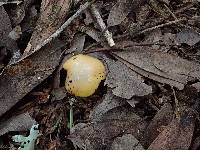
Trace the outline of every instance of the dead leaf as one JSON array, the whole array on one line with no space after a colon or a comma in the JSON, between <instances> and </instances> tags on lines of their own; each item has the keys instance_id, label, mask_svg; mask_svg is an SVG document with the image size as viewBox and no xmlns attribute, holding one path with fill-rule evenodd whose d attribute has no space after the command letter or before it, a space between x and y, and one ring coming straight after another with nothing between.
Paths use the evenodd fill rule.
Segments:
<instances>
[{"instance_id":1,"label":"dead leaf","mask_svg":"<svg viewBox=\"0 0 200 150\"><path fill-rule=\"evenodd\" d=\"M74 52L72 51L81 52L83 50L85 42L85 36L87 35L80 33L76 33L78 34L75 34L71 43L70 49L66 52Z\"/></svg>"},{"instance_id":2,"label":"dead leaf","mask_svg":"<svg viewBox=\"0 0 200 150\"><path fill-rule=\"evenodd\" d=\"M148 150L170 150L175 149L184 150L188 150L189 146L190 146L194 130L195 124L195 116L193 111L191 110L187 111L180 117L182 118L175 118L158 136L149 147Z\"/></svg>"},{"instance_id":3,"label":"dead leaf","mask_svg":"<svg viewBox=\"0 0 200 150\"><path fill-rule=\"evenodd\" d=\"M12 116L11 118L7 118L7 120L3 121L1 121L0 128L0 136L10 131L25 131L31 128L33 124L37 123L35 122L37 121L33 120L29 114L30 113L23 113L25 114L21 114L16 116Z\"/></svg>"},{"instance_id":4,"label":"dead leaf","mask_svg":"<svg viewBox=\"0 0 200 150\"><path fill-rule=\"evenodd\" d=\"M51 101L60 100L62 100L66 95L66 91L65 87L58 87L60 88L55 88L51 91L51 95L52 95Z\"/></svg>"},{"instance_id":5,"label":"dead leaf","mask_svg":"<svg viewBox=\"0 0 200 150\"><path fill-rule=\"evenodd\" d=\"M117 2L112 8L110 12L108 17L107 22L108 27L118 25L126 18L129 13L129 12L138 10L142 4L143 5L146 1L146 0L118 0Z\"/></svg>"},{"instance_id":6,"label":"dead leaf","mask_svg":"<svg viewBox=\"0 0 200 150\"><path fill-rule=\"evenodd\" d=\"M93 28L87 27L83 27L85 26L81 27L80 31L83 32L92 38L97 42L99 42L103 41L102 35L101 32L100 32Z\"/></svg>"},{"instance_id":7,"label":"dead leaf","mask_svg":"<svg viewBox=\"0 0 200 150\"><path fill-rule=\"evenodd\" d=\"M7 13L3 7L4 6L0 6L0 15L1 13L0 18L1 22L0 27L0 39L1 43L3 43L6 48L10 50L12 54L13 54L18 51L17 43L8 36L9 34L12 30L11 22L10 21L9 17Z\"/></svg>"},{"instance_id":8,"label":"dead leaf","mask_svg":"<svg viewBox=\"0 0 200 150\"><path fill-rule=\"evenodd\" d=\"M145 150L139 142L133 135L129 134L126 134L121 137L117 137L113 142L111 148L111 150Z\"/></svg>"},{"instance_id":9,"label":"dead leaf","mask_svg":"<svg viewBox=\"0 0 200 150\"><path fill-rule=\"evenodd\" d=\"M150 48L146 47L142 47L142 46L138 47L134 46L136 47L129 48L124 51L117 52L113 52L113 55L118 59L125 64L130 68L136 72L141 75L149 78L156 81L174 86L181 90L188 81L192 81L196 79L200 79L200 64L180 58L170 54L154 50Z\"/></svg>"},{"instance_id":10,"label":"dead leaf","mask_svg":"<svg viewBox=\"0 0 200 150\"><path fill-rule=\"evenodd\" d=\"M191 85L191 86L195 88L197 91L198 92L200 92L200 82L198 82Z\"/></svg>"},{"instance_id":11,"label":"dead leaf","mask_svg":"<svg viewBox=\"0 0 200 150\"><path fill-rule=\"evenodd\" d=\"M166 126L172 121L173 117L173 113L172 106L168 103L167 103L162 106L162 107L157 113L153 119L150 123L145 131L144 135L144 139L145 143L143 145L146 147L148 147L156 138L160 133L165 126Z\"/></svg>"},{"instance_id":12,"label":"dead leaf","mask_svg":"<svg viewBox=\"0 0 200 150\"><path fill-rule=\"evenodd\" d=\"M24 4L20 5L18 5L15 7L11 9L10 10L10 11L9 15L13 26L19 25L21 23L25 16L25 11Z\"/></svg>"},{"instance_id":13,"label":"dead leaf","mask_svg":"<svg viewBox=\"0 0 200 150\"><path fill-rule=\"evenodd\" d=\"M195 31L191 29L189 30L190 29L186 29L184 30L183 30L180 32L176 34L176 40L178 44L180 44L184 43L190 45L188 46L192 46L199 42L200 42L200 33L198 33Z\"/></svg>"},{"instance_id":14,"label":"dead leaf","mask_svg":"<svg viewBox=\"0 0 200 150\"><path fill-rule=\"evenodd\" d=\"M1 102L0 109L0 116L8 110L13 106L23 97L29 92L36 86L49 76L55 69L56 67L59 63L59 57L61 53L60 49L63 45L63 43L59 41L55 41L50 45L34 55L32 57L25 59L17 64L6 67L3 73L0 77L0 104Z\"/></svg>"},{"instance_id":15,"label":"dead leaf","mask_svg":"<svg viewBox=\"0 0 200 150\"><path fill-rule=\"evenodd\" d=\"M110 59L105 59L106 62L108 67L108 74L106 80L104 84L111 88L113 88L113 94L119 97L129 99L133 96L142 96L147 95L152 92L152 88L144 83L144 81L140 75L130 69L125 65L119 61L115 61Z\"/></svg>"},{"instance_id":16,"label":"dead leaf","mask_svg":"<svg viewBox=\"0 0 200 150\"><path fill-rule=\"evenodd\" d=\"M126 1L122 0L118 0L116 4L114 5L109 14L107 21L108 27L110 26L114 26L120 24L126 17L131 10L131 8L133 4L133 0L128 0Z\"/></svg>"},{"instance_id":17,"label":"dead leaf","mask_svg":"<svg viewBox=\"0 0 200 150\"><path fill-rule=\"evenodd\" d=\"M88 25L92 23L93 21L92 15L91 14L89 10L85 10L84 13L86 17L85 16L84 22L87 26Z\"/></svg>"},{"instance_id":18,"label":"dead leaf","mask_svg":"<svg viewBox=\"0 0 200 150\"><path fill-rule=\"evenodd\" d=\"M108 90L108 91L104 96L102 99L103 99L102 102L95 107L90 114L90 118L92 122L99 121L100 121L105 113L112 109L123 105L126 104L126 101L118 97L113 95L111 90Z\"/></svg>"},{"instance_id":19,"label":"dead leaf","mask_svg":"<svg viewBox=\"0 0 200 150\"><path fill-rule=\"evenodd\" d=\"M37 23L37 25L34 32L33 33L29 42L28 45L31 45L31 48L27 47L24 52L22 59L30 55L35 52L35 48L42 43L61 26L64 21L64 19L70 8L71 4L71 0L43 0L41 6L41 12L40 17Z\"/></svg>"},{"instance_id":20,"label":"dead leaf","mask_svg":"<svg viewBox=\"0 0 200 150\"><path fill-rule=\"evenodd\" d=\"M80 148L84 149L85 148L89 150L106 149L110 149L113 139L121 135L122 134L132 134L135 138L140 139L140 138L142 134L141 134L144 129L145 124L140 117L135 114L132 110L134 109L132 108L123 107L119 108L119 107L110 111L105 114L101 121L94 123L90 123L86 124L82 123L77 124L74 128L72 134L70 134L68 138L76 145Z\"/></svg>"},{"instance_id":21,"label":"dead leaf","mask_svg":"<svg viewBox=\"0 0 200 150\"><path fill-rule=\"evenodd\" d=\"M175 45L175 34L169 33L161 33L163 32L159 29L152 31L147 35L146 36L143 43L147 43L154 44L156 45L152 45L152 47L153 49L165 52L169 51L171 47L171 45ZM163 44L166 46L161 46L161 44Z\"/></svg>"}]
</instances>

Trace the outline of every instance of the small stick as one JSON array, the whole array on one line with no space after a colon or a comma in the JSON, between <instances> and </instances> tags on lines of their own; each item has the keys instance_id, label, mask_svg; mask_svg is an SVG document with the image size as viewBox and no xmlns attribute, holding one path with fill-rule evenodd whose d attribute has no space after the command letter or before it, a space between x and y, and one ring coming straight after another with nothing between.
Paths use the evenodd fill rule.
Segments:
<instances>
[{"instance_id":1,"label":"small stick","mask_svg":"<svg viewBox=\"0 0 200 150\"><path fill-rule=\"evenodd\" d=\"M167 26L172 24L176 24L177 23L186 20L184 19L179 19L181 20L176 20L172 21L162 24L149 28L143 30L135 33L132 33L132 36L136 36L144 33L149 32L153 30ZM125 36L129 35L129 32L127 35L123 35Z\"/></svg>"},{"instance_id":2,"label":"small stick","mask_svg":"<svg viewBox=\"0 0 200 150\"><path fill-rule=\"evenodd\" d=\"M138 34L142 34L156 29L167 26L173 24L186 20L184 19L179 19L181 20L176 20L172 21L159 25L149 28L145 29L138 33Z\"/></svg>"},{"instance_id":3,"label":"small stick","mask_svg":"<svg viewBox=\"0 0 200 150\"><path fill-rule=\"evenodd\" d=\"M90 9L93 16L96 20L102 32L103 32L106 39L110 47L114 46L115 45L114 41L112 37L112 35L108 30L99 12L95 6L96 5L91 5L91 8Z\"/></svg>"},{"instance_id":4,"label":"small stick","mask_svg":"<svg viewBox=\"0 0 200 150\"><path fill-rule=\"evenodd\" d=\"M164 6L172 16L175 20L178 20L174 13L172 12L166 4L164 4Z\"/></svg>"}]
</instances>

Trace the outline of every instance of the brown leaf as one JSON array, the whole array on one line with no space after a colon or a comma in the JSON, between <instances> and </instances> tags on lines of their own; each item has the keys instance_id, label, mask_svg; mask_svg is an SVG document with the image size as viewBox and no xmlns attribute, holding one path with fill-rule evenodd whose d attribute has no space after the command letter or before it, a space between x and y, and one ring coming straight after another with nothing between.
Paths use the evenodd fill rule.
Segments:
<instances>
[{"instance_id":1,"label":"brown leaf","mask_svg":"<svg viewBox=\"0 0 200 150\"><path fill-rule=\"evenodd\" d=\"M153 119L150 123L145 131L144 136L145 143L145 147L148 147L155 139L159 134L160 133L163 126L166 126L172 121L173 117L173 113L172 106L168 103L166 103L166 104L162 106L162 107L157 113Z\"/></svg>"},{"instance_id":2,"label":"brown leaf","mask_svg":"<svg viewBox=\"0 0 200 150\"><path fill-rule=\"evenodd\" d=\"M76 51L77 52L81 52L83 50L85 42L85 36L87 35L84 34L78 33L74 35L70 48L71 49L66 52L70 52L69 51L71 52Z\"/></svg>"},{"instance_id":3,"label":"brown leaf","mask_svg":"<svg viewBox=\"0 0 200 150\"><path fill-rule=\"evenodd\" d=\"M111 148L111 150L145 150L139 142L133 135L129 134L126 134L121 137L117 137L113 142Z\"/></svg>"},{"instance_id":4,"label":"brown leaf","mask_svg":"<svg viewBox=\"0 0 200 150\"><path fill-rule=\"evenodd\" d=\"M7 118L7 120L5 121L1 121L0 128L0 136L10 131L24 131L30 129L32 125L36 123L36 121L32 119L30 115L28 114L30 113L23 113L25 114L21 114L17 116L12 116L11 118Z\"/></svg>"},{"instance_id":5,"label":"brown leaf","mask_svg":"<svg viewBox=\"0 0 200 150\"><path fill-rule=\"evenodd\" d=\"M169 33L161 33L163 32L159 29L158 29L156 30L155 30L148 34L145 39L143 43L148 43L152 44L150 43L154 44L152 43L159 44L165 44L165 46L156 45L152 45L152 47L153 49L161 51L166 52L169 50L170 50L172 44L176 45L175 44L175 34Z\"/></svg>"},{"instance_id":6,"label":"brown leaf","mask_svg":"<svg viewBox=\"0 0 200 150\"><path fill-rule=\"evenodd\" d=\"M108 74L105 83L105 84L109 85L107 86L114 89L112 90L114 95L124 98L129 99L133 96L135 95L138 96L142 96L147 95L152 92L152 88L144 83L144 81L141 76L130 69L127 66L120 62L109 59L105 59L106 62L108 67Z\"/></svg>"},{"instance_id":7,"label":"brown leaf","mask_svg":"<svg viewBox=\"0 0 200 150\"><path fill-rule=\"evenodd\" d=\"M102 99L103 99L102 102L95 107L90 114L90 118L92 121L92 122L96 121L100 121L105 113L114 108L124 105L126 102L126 101L118 97L113 95L111 90L108 90L108 91L104 96Z\"/></svg>"},{"instance_id":8,"label":"brown leaf","mask_svg":"<svg viewBox=\"0 0 200 150\"><path fill-rule=\"evenodd\" d=\"M179 89L183 89L184 85L189 81L195 80L196 79L200 79L200 64L180 58L170 54L151 49L147 47L135 47L137 46L130 48L126 49L128 50L113 53L115 57L121 61L129 67L136 72L141 75L162 83L165 83L178 88Z\"/></svg>"},{"instance_id":9,"label":"brown leaf","mask_svg":"<svg viewBox=\"0 0 200 150\"><path fill-rule=\"evenodd\" d=\"M13 26L19 25L22 21L27 13L29 6L35 1L33 0L23 0L25 1L21 4L16 6L17 7L12 7L9 11L9 16L11 20Z\"/></svg>"},{"instance_id":10,"label":"brown leaf","mask_svg":"<svg viewBox=\"0 0 200 150\"><path fill-rule=\"evenodd\" d=\"M126 17L131 10L131 5L133 4L132 1L134 0L128 0L126 1L122 0L118 0L116 4L114 5L109 14L107 21L108 26L114 26L120 24Z\"/></svg>"},{"instance_id":11,"label":"brown leaf","mask_svg":"<svg viewBox=\"0 0 200 150\"><path fill-rule=\"evenodd\" d=\"M189 30L183 30L180 32L176 34L176 40L178 44L180 44L184 43L189 45L192 46L199 42L200 42L200 33L197 32L191 29Z\"/></svg>"},{"instance_id":12,"label":"brown leaf","mask_svg":"<svg viewBox=\"0 0 200 150\"><path fill-rule=\"evenodd\" d=\"M195 125L195 116L192 110L188 110L190 111L186 111L181 117L182 118L175 118L158 136L149 147L148 150L170 150L174 149L181 150L188 150L189 147L191 142Z\"/></svg>"},{"instance_id":13,"label":"brown leaf","mask_svg":"<svg viewBox=\"0 0 200 150\"><path fill-rule=\"evenodd\" d=\"M200 82L198 82L191 85L191 86L195 88L196 88L197 92L200 92Z\"/></svg>"},{"instance_id":14,"label":"brown leaf","mask_svg":"<svg viewBox=\"0 0 200 150\"><path fill-rule=\"evenodd\" d=\"M61 53L60 49L63 45L64 44L58 41L56 41L52 43L54 45L51 45L45 48L41 51L37 53L35 53L32 57L24 59L24 60L14 65L8 66L1 75L0 78L0 104L1 102L0 109L0 116L13 106L23 97L29 92L36 86L49 76L55 69L56 67L59 63L59 57Z\"/></svg>"},{"instance_id":15,"label":"brown leaf","mask_svg":"<svg viewBox=\"0 0 200 150\"><path fill-rule=\"evenodd\" d=\"M41 14L39 20L38 20L36 28L32 35L27 47L25 50L23 55L22 58L24 58L31 54L35 52L35 48L42 43L61 26L64 21L64 19L70 8L71 4L71 0L43 0L41 6Z\"/></svg>"},{"instance_id":16,"label":"brown leaf","mask_svg":"<svg viewBox=\"0 0 200 150\"><path fill-rule=\"evenodd\" d=\"M1 43L3 43L5 47L11 51L13 53L17 51L18 50L17 43L8 36L9 34L12 30L11 22L10 21L9 17L7 13L3 7L4 6L0 6L0 15L1 13L0 18L1 22L0 27L0 39Z\"/></svg>"},{"instance_id":17,"label":"brown leaf","mask_svg":"<svg viewBox=\"0 0 200 150\"><path fill-rule=\"evenodd\" d=\"M110 26L114 26L119 24L126 18L129 13L129 12L138 10L138 7L139 9L141 5L147 1L145 0L118 0L117 2L112 8L108 17L107 21L108 27Z\"/></svg>"},{"instance_id":18,"label":"brown leaf","mask_svg":"<svg viewBox=\"0 0 200 150\"><path fill-rule=\"evenodd\" d=\"M89 150L106 149L110 149L111 144L113 141L113 139L121 135L122 134L132 134L135 138L139 139L144 128L144 123L140 117L135 114L132 110L132 108L128 109L127 107L122 107L120 108L116 108L112 110L105 114L102 120L102 121L95 123L87 123L89 124L80 123L75 126L71 135L69 135L69 139L76 145L80 148L84 149L85 147Z\"/></svg>"}]
</instances>

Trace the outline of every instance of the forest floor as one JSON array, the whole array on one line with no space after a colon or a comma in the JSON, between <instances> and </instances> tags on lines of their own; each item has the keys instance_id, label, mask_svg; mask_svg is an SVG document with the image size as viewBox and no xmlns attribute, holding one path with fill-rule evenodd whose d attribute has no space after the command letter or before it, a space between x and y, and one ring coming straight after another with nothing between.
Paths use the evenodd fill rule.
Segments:
<instances>
[{"instance_id":1,"label":"forest floor","mask_svg":"<svg viewBox=\"0 0 200 150\"><path fill-rule=\"evenodd\" d=\"M95 1L75 0L5 0L0 3L0 116L0 149L39 150L72 150L76 149L91 150L163 150L195 150L200 148L200 64L200 0L113 0L109 1L103 0ZM100 76L102 80L93 94L83 97L75 95L80 88L79 80L86 80L89 76L86 71L80 72L85 69L83 63L76 61L80 68L71 68L80 73L72 75L72 89L68 90L66 78L70 77L70 71L63 69L63 64L73 56L78 54L89 55L99 59L104 65L106 69L104 78ZM93 79L89 86L96 83ZM78 90L73 92L74 85ZM90 88L85 86L86 90Z\"/></svg>"}]
</instances>

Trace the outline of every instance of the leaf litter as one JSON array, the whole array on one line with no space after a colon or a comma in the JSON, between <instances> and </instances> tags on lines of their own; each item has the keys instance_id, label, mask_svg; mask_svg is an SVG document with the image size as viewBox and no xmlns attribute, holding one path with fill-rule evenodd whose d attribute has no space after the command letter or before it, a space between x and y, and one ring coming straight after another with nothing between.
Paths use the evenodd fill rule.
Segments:
<instances>
[{"instance_id":1,"label":"leaf litter","mask_svg":"<svg viewBox=\"0 0 200 150\"><path fill-rule=\"evenodd\" d=\"M10 137L16 132L23 136L28 133L31 126L38 123L41 136L39 136L35 145L35 149L89 149L134 149L139 150L150 149L185 149L198 147L199 133L198 119L199 111L199 82L200 78L199 51L199 41L200 28L198 20L200 14L199 9L199 2L189 1L133 0L93 1L89 2L64 0L55 1L45 0L40 1L30 0L23 1L4 1L0 3L1 18L0 33L1 38L0 43L0 135L4 146L13 147ZM73 105L74 127L69 129L69 114L71 107L69 101L73 96L66 92L64 88L65 77L67 73L62 68L63 61L78 53L85 53L101 59L107 67L107 76L93 96L85 98L77 98ZM14 144L15 149L20 145Z\"/></svg>"}]
</instances>

